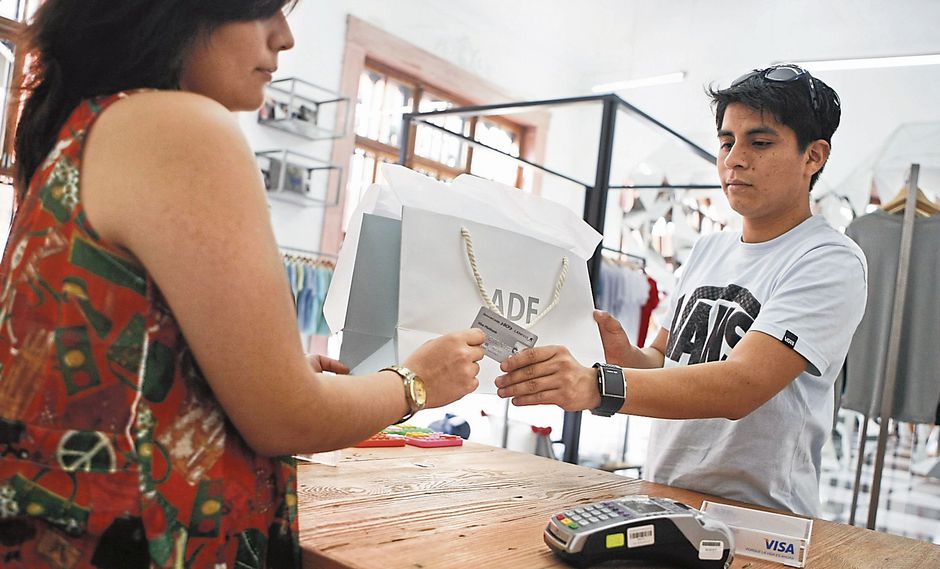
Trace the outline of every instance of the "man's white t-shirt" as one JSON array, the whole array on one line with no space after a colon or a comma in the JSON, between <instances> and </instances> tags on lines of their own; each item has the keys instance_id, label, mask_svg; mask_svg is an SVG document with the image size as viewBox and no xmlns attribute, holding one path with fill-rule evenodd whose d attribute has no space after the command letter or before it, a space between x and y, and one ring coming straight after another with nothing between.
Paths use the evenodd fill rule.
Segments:
<instances>
[{"instance_id":1,"label":"man's white t-shirt","mask_svg":"<svg viewBox=\"0 0 940 569\"><path fill-rule=\"evenodd\" d=\"M720 232L700 239L685 265L668 313L669 336L664 368L725 360L745 333L758 331L778 339L807 359L806 370L766 403L742 419L654 420L650 437L646 476L653 481L806 515L817 515L820 507L818 492L822 447L832 428L834 398L833 387L866 304L867 266L861 248L828 224L822 217L814 216L777 238L763 243L743 243L740 232Z\"/></svg>"}]
</instances>

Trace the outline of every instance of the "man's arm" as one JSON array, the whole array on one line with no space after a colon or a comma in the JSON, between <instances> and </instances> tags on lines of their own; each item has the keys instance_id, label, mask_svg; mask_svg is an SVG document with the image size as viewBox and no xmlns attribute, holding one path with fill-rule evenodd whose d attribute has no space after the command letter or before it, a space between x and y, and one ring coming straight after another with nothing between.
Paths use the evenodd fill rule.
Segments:
<instances>
[{"instance_id":1,"label":"man's arm","mask_svg":"<svg viewBox=\"0 0 940 569\"><path fill-rule=\"evenodd\" d=\"M627 400L619 412L668 419L717 418L740 419L758 408L789 384L805 369L807 362L801 355L778 340L761 332L748 332L725 361L661 369L624 369L627 380ZM580 365L563 346L550 346L530 349L520 353L503 363L502 368L507 373L496 380L500 397L511 397L514 405L555 404L569 411L592 409L600 404L595 369ZM666 337L662 330L653 345Z\"/></svg>"}]
</instances>

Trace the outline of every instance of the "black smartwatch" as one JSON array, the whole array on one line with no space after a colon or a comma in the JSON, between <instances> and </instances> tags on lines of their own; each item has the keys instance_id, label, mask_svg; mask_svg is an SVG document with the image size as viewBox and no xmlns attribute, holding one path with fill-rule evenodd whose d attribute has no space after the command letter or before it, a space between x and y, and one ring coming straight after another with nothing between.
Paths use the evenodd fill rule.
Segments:
<instances>
[{"instance_id":1,"label":"black smartwatch","mask_svg":"<svg viewBox=\"0 0 940 569\"><path fill-rule=\"evenodd\" d=\"M598 389L601 396L601 402L599 406L591 410L592 414L606 417L610 417L620 410L626 401L626 380L622 367L600 363L595 363L593 367L597 370Z\"/></svg>"}]
</instances>

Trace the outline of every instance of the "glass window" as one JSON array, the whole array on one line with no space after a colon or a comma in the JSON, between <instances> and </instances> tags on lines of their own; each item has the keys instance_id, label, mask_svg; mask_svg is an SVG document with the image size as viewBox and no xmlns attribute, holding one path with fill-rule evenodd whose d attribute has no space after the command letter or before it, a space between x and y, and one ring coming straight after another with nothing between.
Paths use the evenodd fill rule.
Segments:
<instances>
[{"instance_id":1,"label":"glass window","mask_svg":"<svg viewBox=\"0 0 940 569\"><path fill-rule=\"evenodd\" d=\"M355 132L359 136L394 146L399 145L402 114L412 111L414 103L414 88L372 70L367 70L361 74L356 109L356 127Z\"/></svg>"},{"instance_id":2,"label":"glass window","mask_svg":"<svg viewBox=\"0 0 940 569\"><path fill-rule=\"evenodd\" d=\"M367 189L374 183L385 183L379 167L380 163L395 163L397 158L390 155L379 154L362 148L356 147L350 160L349 173L342 226L345 231L353 213Z\"/></svg>"},{"instance_id":3,"label":"glass window","mask_svg":"<svg viewBox=\"0 0 940 569\"><path fill-rule=\"evenodd\" d=\"M14 198L14 190L13 185L0 181L0 250L4 250L9 231L9 227L12 221Z\"/></svg>"},{"instance_id":4,"label":"glass window","mask_svg":"<svg viewBox=\"0 0 940 569\"><path fill-rule=\"evenodd\" d=\"M483 148L476 148L474 152L470 173L512 186L523 187L519 180L523 175L520 163L507 157ZM520 132L486 119L480 119L476 126L474 139L490 147L517 157L520 155Z\"/></svg>"},{"instance_id":5,"label":"glass window","mask_svg":"<svg viewBox=\"0 0 940 569\"><path fill-rule=\"evenodd\" d=\"M360 77L355 112L355 150L350 160L345 212L343 224L345 228L363 193L380 175L379 165L383 162L397 163L401 144L401 124L404 113L441 111L468 104L380 64L368 62ZM411 168L441 181L450 181L460 174L467 172L531 191L533 177L529 168L521 168L518 162L483 148L475 148L463 140L431 126L419 123L415 127L414 146ZM427 121L450 131L459 133L513 156L521 156L524 128L504 119L468 118L457 116L441 116Z\"/></svg>"},{"instance_id":6,"label":"glass window","mask_svg":"<svg viewBox=\"0 0 940 569\"><path fill-rule=\"evenodd\" d=\"M415 140L415 155L427 158L453 168L463 168L467 158L467 144L460 139L432 127L418 125ZM455 102L444 97L436 95L430 92L425 92L418 106L418 112L429 112L446 110L458 106ZM461 133L465 136L469 136L470 130L470 121L458 116L433 117L427 121L453 132Z\"/></svg>"},{"instance_id":7,"label":"glass window","mask_svg":"<svg viewBox=\"0 0 940 569\"><path fill-rule=\"evenodd\" d=\"M24 22L33 16L40 3L40 0L0 0L0 17L8 19L17 22Z\"/></svg>"},{"instance_id":8,"label":"glass window","mask_svg":"<svg viewBox=\"0 0 940 569\"><path fill-rule=\"evenodd\" d=\"M2 0L0 3L0 17L6 18L11 20L18 21L22 21L25 4L24 0Z\"/></svg>"},{"instance_id":9,"label":"glass window","mask_svg":"<svg viewBox=\"0 0 940 569\"><path fill-rule=\"evenodd\" d=\"M7 112L9 104L13 77L15 50L15 46L12 41L4 39L0 39L0 149L4 148L7 120ZM10 158L4 154L0 159L0 169L5 169L9 167Z\"/></svg>"},{"instance_id":10,"label":"glass window","mask_svg":"<svg viewBox=\"0 0 940 569\"><path fill-rule=\"evenodd\" d=\"M0 19L0 181L10 181L12 174L13 156L12 139L18 109L14 105L11 109L11 93L24 67L23 49L17 49L17 41L26 25L8 18L6 14L19 15L27 4L23 2L7 4L7 0L0 0L0 4L4 7L3 15ZM10 8L11 4L17 4L11 12ZM0 220L0 230L4 222Z\"/></svg>"}]
</instances>

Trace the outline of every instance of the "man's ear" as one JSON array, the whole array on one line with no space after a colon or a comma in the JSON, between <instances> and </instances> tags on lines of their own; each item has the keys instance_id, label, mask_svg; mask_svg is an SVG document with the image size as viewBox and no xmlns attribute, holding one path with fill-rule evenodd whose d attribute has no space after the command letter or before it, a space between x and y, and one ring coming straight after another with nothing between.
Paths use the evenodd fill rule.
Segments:
<instances>
[{"instance_id":1,"label":"man's ear","mask_svg":"<svg viewBox=\"0 0 940 569\"><path fill-rule=\"evenodd\" d=\"M830 154L831 148L830 144L826 140L819 139L810 143L804 154L805 158L805 166L810 177L820 171L826 163Z\"/></svg>"}]
</instances>

